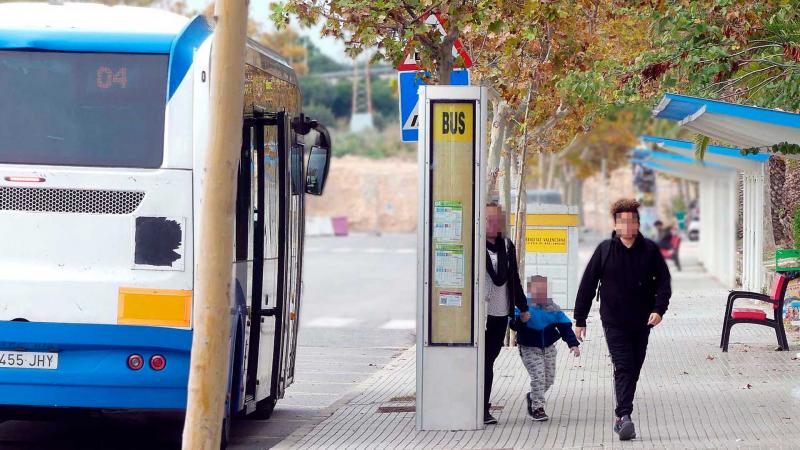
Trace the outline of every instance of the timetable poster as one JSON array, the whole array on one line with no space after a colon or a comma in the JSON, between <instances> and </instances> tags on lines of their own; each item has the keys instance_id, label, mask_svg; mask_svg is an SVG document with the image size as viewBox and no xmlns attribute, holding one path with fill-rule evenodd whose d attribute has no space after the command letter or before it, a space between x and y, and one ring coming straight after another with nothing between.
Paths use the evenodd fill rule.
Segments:
<instances>
[{"instance_id":1,"label":"timetable poster","mask_svg":"<svg viewBox=\"0 0 800 450\"><path fill-rule=\"evenodd\" d=\"M438 242L460 242L462 234L463 212L463 207L461 201L436 201L434 205L434 228L433 239Z\"/></svg>"},{"instance_id":2,"label":"timetable poster","mask_svg":"<svg viewBox=\"0 0 800 450\"><path fill-rule=\"evenodd\" d=\"M438 244L437 242L435 249L434 263L435 281L436 288L464 288L464 250L463 245L457 244Z\"/></svg>"},{"instance_id":3,"label":"timetable poster","mask_svg":"<svg viewBox=\"0 0 800 450\"><path fill-rule=\"evenodd\" d=\"M430 312L429 345L466 346L473 345L475 339L473 328L475 321L473 283L475 209L474 205L475 153L475 113L476 105L474 101L432 100L429 128L432 132L429 151L432 170L431 175L431 217L429 232L432 240L430 260L431 276L429 303Z\"/></svg>"}]
</instances>

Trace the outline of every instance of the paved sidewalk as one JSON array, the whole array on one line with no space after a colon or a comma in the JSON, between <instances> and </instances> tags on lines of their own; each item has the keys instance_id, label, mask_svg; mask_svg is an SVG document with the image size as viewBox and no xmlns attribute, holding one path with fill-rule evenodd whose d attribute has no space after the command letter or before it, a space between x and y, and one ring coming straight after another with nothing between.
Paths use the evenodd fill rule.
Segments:
<instances>
[{"instance_id":1,"label":"paved sidewalk","mask_svg":"<svg viewBox=\"0 0 800 450\"><path fill-rule=\"evenodd\" d=\"M611 432L613 405L611 368L595 305L589 324L589 338L582 347L583 355L578 359L571 357L563 343L559 344L556 382L548 394L547 412L551 417L550 422L536 423L526 418L524 397L529 381L516 349L506 347L498 360L492 402L500 408L495 412L501 424L478 431L444 432L416 432L414 419L415 369L415 349L411 348L363 383L356 394L340 402L326 420L299 429L275 448L422 449L666 448L800 448L800 361L795 357L800 345L795 336L790 337L793 352L776 352L775 334L765 327L739 325L733 328L731 351L724 355L718 347L726 291L707 276L691 271L691 266L674 275L674 295L670 310L663 323L651 336L649 352L637 393L633 418L636 422L638 439L622 445Z\"/></svg>"}]
</instances>

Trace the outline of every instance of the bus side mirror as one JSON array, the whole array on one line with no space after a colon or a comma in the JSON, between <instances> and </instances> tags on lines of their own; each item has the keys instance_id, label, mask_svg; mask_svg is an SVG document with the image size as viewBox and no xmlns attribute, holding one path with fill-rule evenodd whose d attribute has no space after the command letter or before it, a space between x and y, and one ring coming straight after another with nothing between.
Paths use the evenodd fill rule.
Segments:
<instances>
[{"instance_id":1,"label":"bus side mirror","mask_svg":"<svg viewBox=\"0 0 800 450\"><path fill-rule=\"evenodd\" d=\"M323 194L325 184L328 173L330 162L330 149L319 146L313 146L310 153L306 173L306 183L305 192L309 194L318 196Z\"/></svg>"},{"instance_id":2,"label":"bus side mirror","mask_svg":"<svg viewBox=\"0 0 800 450\"><path fill-rule=\"evenodd\" d=\"M306 136L312 129L317 132L316 144L312 146L307 164L305 192L312 195L322 195L330 166L332 143L329 132L326 127L315 120L307 117L301 113L300 116L292 120L292 129L298 134Z\"/></svg>"}]
</instances>

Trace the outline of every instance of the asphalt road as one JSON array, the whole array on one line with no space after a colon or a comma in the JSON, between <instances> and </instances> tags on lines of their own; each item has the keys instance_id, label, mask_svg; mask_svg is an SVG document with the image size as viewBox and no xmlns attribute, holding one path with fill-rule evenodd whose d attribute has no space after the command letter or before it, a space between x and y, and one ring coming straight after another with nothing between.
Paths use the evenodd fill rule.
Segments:
<instances>
[{"instance_id":1,"label":"asphalt road","mask_svg":"<svg viewBox=\"0 0 800 450\"><path fill-rule=\"evenodd\" d=\"M353 236L345 238L309 238L306 243L303 303L301 311L301 328L298 341L296 380L284 399L279 401L272 418L266 421L239 420L233 424L231 449L267 449L299 427L319 419L324 410L413 343L415 323L416 235L386 235L382 236ZM0 424L0 450L128 449L180 449L181 417L154 417L131 414L108 414L96 417L43 418L39 420L9 420Z\"/></svg>"}]
</instances>

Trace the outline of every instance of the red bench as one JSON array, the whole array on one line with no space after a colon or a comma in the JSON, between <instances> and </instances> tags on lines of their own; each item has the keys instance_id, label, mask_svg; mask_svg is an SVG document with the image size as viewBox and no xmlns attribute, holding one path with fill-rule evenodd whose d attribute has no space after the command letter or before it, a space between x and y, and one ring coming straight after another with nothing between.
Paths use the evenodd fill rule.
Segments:
<instances>
[{"instance_id":1,"label":"red bench","mask_svg":"<svg viewBox=\"0 0 800 450\"><path fill-rule=\"evenodd\" d=\"M730 332L733 325L740 323L746 323L767 326L775 329L779 350L789 350L789 346L785 331L782 314L786 290L789 279L785 274L775 273L769 295L745 291L731 291L728 297L725 314L720 345L724 353L728 351ZM768 312L762 309L754 308L735 308L734 304L737 299L745 298L764 302L771 305L772 318L768 317Z\"/></svg>"}]
</instances>

